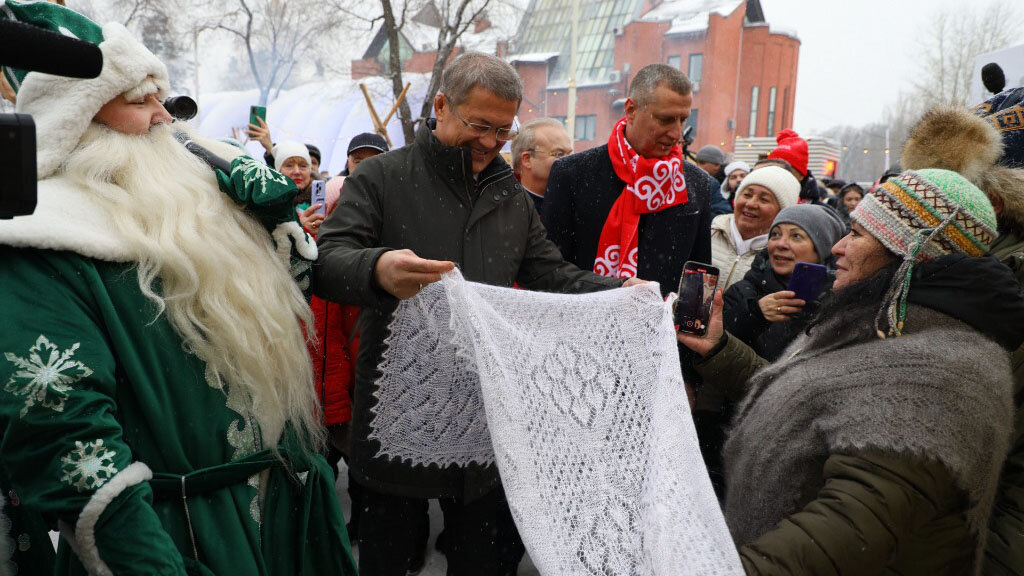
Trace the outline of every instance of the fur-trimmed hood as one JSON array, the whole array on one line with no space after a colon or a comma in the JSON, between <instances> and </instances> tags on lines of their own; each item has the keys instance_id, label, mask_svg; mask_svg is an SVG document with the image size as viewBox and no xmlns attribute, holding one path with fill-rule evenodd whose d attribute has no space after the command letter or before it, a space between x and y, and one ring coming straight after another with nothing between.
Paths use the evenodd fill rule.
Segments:
<instances>
[{"instance_id":1,"label":"fur-trimmed hood","mask_svg":"<svg viewBox=\"0 0 1024 576\"><path fill-rule=\"evenodd\" d=\"M103 42L98 45L103 55L103 67L99 77L91 79L75 79L34 72L28 74L18 90L16 112L32 115L39 135L37 142L37 175L40 180L46 178L55 172L66 157L77 145L94 117L105 104L120 95L135 89L149 79L155 84L160 100L166 98L169 88L166 66L119 23L108 23L103 28Z\"/></svg>"},{"instance_id":2,"label":"fur-trimmed hood","mask_svg":"<svg viewBox=\"0 0 1024 576\"><path fill-rule=\"evenodd\" d=\"M947 106L936 106L927 111L918 123L912 128L901 157L901 165L904 170L916 170L928 168L940 168L958 172L980 188L997 205L1002 204L999 216L1001 228L1009 227L1019 233L1024 233L1024 169L1011 169L996 164L1003 153L1003 142L999 131L989 122L966 109Z\"/></svg>"}]
</instances>

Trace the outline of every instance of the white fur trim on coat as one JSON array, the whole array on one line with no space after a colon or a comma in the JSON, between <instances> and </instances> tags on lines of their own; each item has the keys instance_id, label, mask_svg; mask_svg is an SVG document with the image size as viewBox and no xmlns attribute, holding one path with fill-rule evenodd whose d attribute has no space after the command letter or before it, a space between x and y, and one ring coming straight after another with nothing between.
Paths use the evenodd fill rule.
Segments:
<instances>
[{"instance_id":1,"label":"white fur trim on coat","mask_svg":"<svg viewBox=\"0 0 1024 576\"><path fill-rule=\"evenodd\" d=\"M114 499L129 488L151 479L153 475L151 470L143 462L134 462L114 476L95 492L81 512L77 521L73 537L77 547L76 553L89 574L97 576L113 576L112 572L101 558L95 540L95 526L103 512Z\"/></svg>"},{"instance_id":2,"label":"white fur trim on coat","mask_svg":"<svg viewBox=\"0 0 1024 576\"><path fill-rule=\"evenodd\" d=\"M136 88L152 75L159 90L158 97L163 101L169 90L166 68L162 62L137 40L120 23L109 23L103 27L104 40L99 46L103 56L103 68L99 77L91 79L74 79L33 72L26 75L17 96L16 112L32 115L37 129L37 178L43 179L53 174L68 155L78 144L93 119L103 105L118 96Z\"/></svg>"},{"instance_id":3,"label":"white fur trim on coat","mask_svg":"<svg viewBox=\"0 0 1024 576\"><path fill-rule=\"evenodd\" d=\"M84 256L101 260L119 262L132 262L132 255L111 231L115 228L109 213L102 209L90 193L65 178L59 177L38 182L37 206L33 215L14 218L10 220L0 220L0 244L15 247L71 251Z\"/></svg>"},{"instance_id":4,"label":"white fur trim on coat","mask_svg":"<svg viewBox=\"0 0 1024 576\"><path fill-rule=\"evenodd\" d=\"M315 241L302 228L296 221L278 224L272 234L278 254L285 264L289 263L291 247L293 243L299 255L310 261L315 261L318 256L318 250Z\"/></svg>"}]
</instances>

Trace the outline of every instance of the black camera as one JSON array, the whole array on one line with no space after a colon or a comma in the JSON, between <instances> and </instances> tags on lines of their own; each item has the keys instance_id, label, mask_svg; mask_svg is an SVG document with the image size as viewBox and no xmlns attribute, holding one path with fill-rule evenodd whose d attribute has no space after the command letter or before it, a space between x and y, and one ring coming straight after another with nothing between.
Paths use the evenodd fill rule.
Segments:
<instances>
[{"instance_id":1,"label":"black camera","mask_svg":"<svg viewBox=\"0 0 1024 576\"><path fill-rule=\"evenodd\" d=\"M198 112L198 107L196 101L189 97L184 95L180 96L174 96L168 98L162 103L167 112L177 120L184 121L190 120L196 116Z\"/></svg>"},{"instance_id":2,"label":"black camera","mask_svg":"<svg viewBox=\"0 0 1024 576\"><path fill-rule=\"evenodd\" d=\"M37 179L35 154L36 146L35 125L31 116L24 114L0 114L0 171L4 181L0 186L0 219L8 219L19 216L32 214L36 206L36 183Z\"/></svg>"}]
</instances>

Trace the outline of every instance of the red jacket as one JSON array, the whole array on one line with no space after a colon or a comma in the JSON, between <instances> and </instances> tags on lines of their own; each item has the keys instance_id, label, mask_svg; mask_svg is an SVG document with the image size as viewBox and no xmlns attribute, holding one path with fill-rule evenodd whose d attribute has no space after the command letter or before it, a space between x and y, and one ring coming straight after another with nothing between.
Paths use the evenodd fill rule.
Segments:
<instances>
[{"instance_id":1,"label":"red jacket","mask_svg":"<svg viewBox=\"0 0 1024 576\"><path fill-rule=\"evenodd\" d=\"M351 389L355 379L355 359L357 354L359 338L357 324L360 308L352 306L345 306L332 302L327 302L314 296L311 302L311 307L315 317L316 342L307 342L313 364L315 380L318 394L324 414L325 425L330 426L351 421Z\"/></svg>"}]
</instances>

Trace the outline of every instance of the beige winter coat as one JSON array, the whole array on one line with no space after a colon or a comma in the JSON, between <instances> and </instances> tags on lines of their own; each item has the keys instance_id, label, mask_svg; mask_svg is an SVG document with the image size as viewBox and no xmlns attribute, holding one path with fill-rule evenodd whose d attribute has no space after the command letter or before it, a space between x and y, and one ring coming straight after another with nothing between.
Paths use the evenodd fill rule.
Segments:
<instances>
[{"instance_id":1,"label":"beige winter coat","mask_svg":"<svg viewBox=\"0 0 1024 576\"><path fill-rule=\"evenodd\" d=\"M734 214L724 214L713 218L711 225L711 238L712 264L720 270L719 286L723 291L742 279L751 266L758 251L766 247L766 241L755 242L747 252L741 255L737 255L737 248L731 230Z\"/></svg>"}]
</instances>

